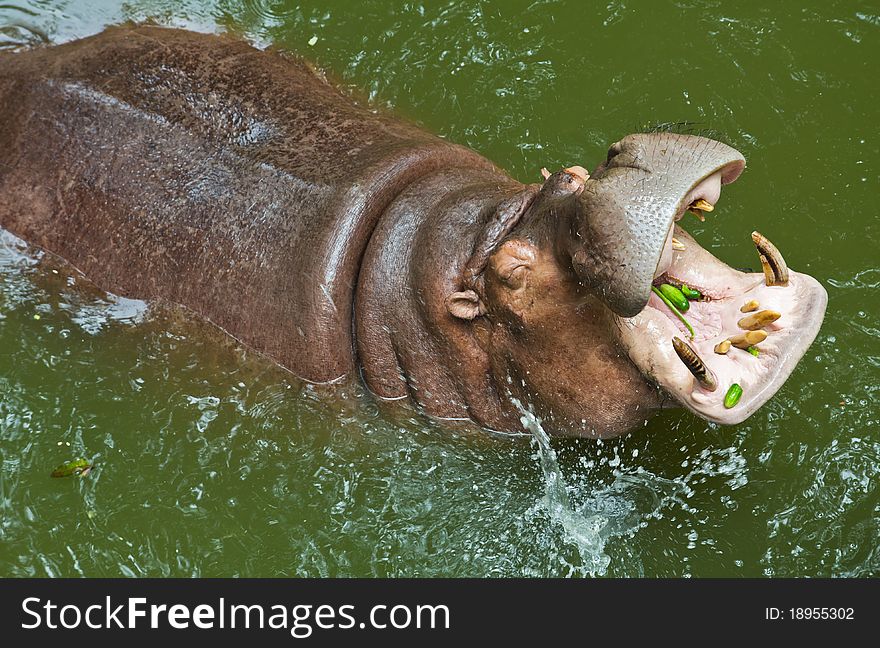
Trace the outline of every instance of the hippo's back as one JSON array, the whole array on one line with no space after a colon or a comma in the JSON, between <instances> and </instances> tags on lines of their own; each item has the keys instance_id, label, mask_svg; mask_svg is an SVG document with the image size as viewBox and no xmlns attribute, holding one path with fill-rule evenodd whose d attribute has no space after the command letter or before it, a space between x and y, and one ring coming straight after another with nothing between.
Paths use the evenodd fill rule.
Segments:
<instances>
[{"instance_id":1,"label":"hippo's back","mask_svg":"<svg viewBox=\"0 0 880 648\"><path fill-rule=\"evenodd\" d=\"M377 220L392 199L417 178L444 167L495 168L478 155L429 135L412 126L358 107L304 64L275 53L263 52L232 38L145 26L110 29L97 36L52 48L0 55L0 226L67 259L104 289L135 297L170 300L189 307L308 380L324 382L352 371L352 300L360 259Z\"/></svg>"}]
</instances>

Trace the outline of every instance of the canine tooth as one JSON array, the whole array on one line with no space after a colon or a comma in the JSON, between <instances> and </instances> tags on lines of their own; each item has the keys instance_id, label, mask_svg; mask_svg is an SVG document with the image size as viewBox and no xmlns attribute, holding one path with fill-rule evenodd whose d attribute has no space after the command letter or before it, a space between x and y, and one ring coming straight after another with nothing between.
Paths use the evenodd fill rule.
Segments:
<instances>
[{"instance_id":1,"label":"canine tooth","mask_svg":"<svg viewBox=\"0 0 880 648\"><path fill-rule=\"evenodd\" d=\"M685 245L675 238L673 236L672 241L672 246L673 250L682 251L686 249Z\"/></svg>"},{"instance_id":2,"label":"canine tooth","mask_svg":"<svg viewBox=\"0 0 880 648\"><path fill-rule=\"evenodd\" d=\"M730 340L724 340L717 344L714 348L714 352L722 355L727 354L731 346Z\"/></svg>"},{"instance_id":3,"label":"canine tooth","mask_svg":"<svg viewBox=\"0 0 880 648\"><path fill-rule=\"evenodd\" d=\"M753 331L761 328L777 320L781 315L779 312L770 310L762 310L762 311L751 314L739 320L737 326L742 329Z\"/></svg>"},{"instance_id":4,"label":"canine tooth","mask_svg":"<svg viewBox=\"0 0 880 648\"><path fill-rule=\"evenodd\" d=\"M789 274L787 266L781 254L774 244L758 232L754 231L751 235L753 241L758 251L765 277L765 283L769 286L784 286L788 284L789 278Z\"/></svg>"},{"instance_id":5,"label":"canine tooth","mask_svg":"<svg viewBox=\"0 0 880 648\"><path fill-rule=\"evenodd\" d=\"M717 382L713 373L705 364L693 348L680 338L674 337L672 341L675 350L678 356L703 388L709 391L714 391L717 387Z\"/></svg>"},{"instance_id":6,"label":"canine tooth","mask_svg":"<svg viewBox=\"0 0 880 648\"><path fill-rule=\"evenodd\" d=\"M759 255L763 273L765 278L765 284L768 286L772 286L776 285L776 276L765 255Z\"/></svg>"},{"instance_id":7,"label":"canine tooth","mask_svg":"<svg viewBox=\"0 0 880 648\"><path fill-rule=\"evenodd\" d=\"M760 303L756 300L750 300L743 305L740 309L741 312L744 313L752 312L758 309Z\"/></svg>"},{"instance_id":8,"label":"canine tooth","mask_svg":"<svg viewBox=\"0 0 880 648\"><path fill-rule=\"evenodd\" d=\"M736 347L744 350L751 346L761 343L767 338L767 332L760 330L753 330L755 331L750 331L730 337L729 340L732 345Z\"/></svg>"},{"instance_id":9,"label":"canine tooth","mask_svg":"<svg viewBox=\"0 0 880 648\"><path fill-rule=\"evenodd\" d=\"M695 215L701 222L705 222L704 212L710 212L714 210L714 206L703 199L696 200L688 206L688 211Z\"/></svg>"}]
</instances>

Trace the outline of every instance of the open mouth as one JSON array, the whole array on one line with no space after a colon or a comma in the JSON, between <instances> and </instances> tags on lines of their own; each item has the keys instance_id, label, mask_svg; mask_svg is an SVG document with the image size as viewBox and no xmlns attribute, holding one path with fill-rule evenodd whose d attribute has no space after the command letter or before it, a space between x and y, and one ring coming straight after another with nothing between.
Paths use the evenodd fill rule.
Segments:
<instances>
[{"instance_id":1,"label":"open mouth","mask_svg":"<svg viewBox=\"0 0 880 648\"><path fill-rule=\"evenodd\" d=\"M700 181L683 199L670 229L652 284L652 293L645 308L633 318L618 318L621 343L638 368L684 406L705 419L724 424L738 424L758 409L782 386L819 331L827 302L827 292L813 277L790 270L778 249L757 231L752 234L762 272L744 272L733 269L702 248L677 222L690 210L700 218L718 202L724 169ZM740 169L730 175L735 179Z\"/></svg>"}]
</instances>

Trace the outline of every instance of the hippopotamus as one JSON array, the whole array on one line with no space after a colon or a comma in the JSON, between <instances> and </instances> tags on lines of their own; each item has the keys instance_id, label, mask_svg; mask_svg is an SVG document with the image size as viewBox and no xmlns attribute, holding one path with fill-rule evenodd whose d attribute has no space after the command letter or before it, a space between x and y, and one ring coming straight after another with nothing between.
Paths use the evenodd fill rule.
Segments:
<instances>
[{"instance_id":1,"label":"hippopotamus","mask_svg":"<svg viewBox=\"0 0 880 648\"><path fill-rule=\"evenodd\" d=\"M818 333L828 299L818 280L789 269L776 246L756 231L753 235L762 272L734 270L699 245L679 224L685 213L706 214L746 167L743 155L725 143L690 134L662 131L630 134L617 141L591 173L576 163L523 184L477 153L424 131L337 90L313 65L283 52L256 49L239 38L143 25L127 25L59 46L0 54L0 226L66 260L99 287L123 296L180 304L312 384L361 381L378 402L409 403L434 420L467 421L497 432L521 431L526 407L554 434L610 438L639 426L664 407L684 407L708 421L732 425L749 417L779 389Z\"/></svg>"}]
</instances>

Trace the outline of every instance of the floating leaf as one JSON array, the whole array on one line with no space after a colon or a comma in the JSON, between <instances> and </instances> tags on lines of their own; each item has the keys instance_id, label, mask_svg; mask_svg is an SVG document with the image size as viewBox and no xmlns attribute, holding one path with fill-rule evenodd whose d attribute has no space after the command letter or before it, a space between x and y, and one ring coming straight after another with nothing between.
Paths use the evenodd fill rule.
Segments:
<instances>
[{"instance_id":1,"label":"floating leaf","mask_svg":"<svg viewBox=\"0 0 880 648\"><path fill-rule=\"evenodd\" d=\"M85 476L89 474L93 467L86 459L80 458L63 463L59 466L51 473L51 477L56 478L66 477L74 475L81 476Z\"/></svg>"}]
</instances>

